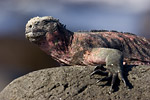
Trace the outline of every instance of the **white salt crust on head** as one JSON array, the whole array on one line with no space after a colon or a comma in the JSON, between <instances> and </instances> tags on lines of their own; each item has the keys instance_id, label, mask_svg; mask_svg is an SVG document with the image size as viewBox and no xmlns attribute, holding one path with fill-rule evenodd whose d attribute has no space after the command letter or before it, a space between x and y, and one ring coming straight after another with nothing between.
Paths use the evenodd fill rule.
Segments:
<instances>
[{"instance_id":1,"label":"white salt crust on head","mask_svg":"<svg viewBox=\"0 0 150 100\"><path fill-rule=\"evenodd\" d=\"M59 22L59 20L54 18L51 16L46 16L42 17L36 16L38 17L31 18L26 25L27 28L29 25L33 25L34 23L39 22L45 20L50 21L54 21Z\"/></svg>"}]
</instances>

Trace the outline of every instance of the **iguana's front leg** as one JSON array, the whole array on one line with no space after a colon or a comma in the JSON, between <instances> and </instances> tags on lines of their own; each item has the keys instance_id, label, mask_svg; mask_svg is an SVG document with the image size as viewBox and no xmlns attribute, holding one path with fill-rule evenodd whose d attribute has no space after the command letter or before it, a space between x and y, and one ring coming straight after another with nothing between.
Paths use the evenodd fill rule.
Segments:
<instances>
[{"instance_id":1,"label":"iguana's front leg","mask_svg":"<svg viewBox=\"0 0 150 100\"><path fill-rule=\"evenodd\" d=\"M102 71L101 68L97 68L96 66L96 68L92 74L90 75L93 75L98 72L105 73L109 72L107 73L110 73L107 75L109 76L102 79L99 79L98 83L99 81L103 81L111 78L112 77L111 85L110 89L110 93L113 92L113 88L117 77L119 73L121 78L121 79L124 83L126 87L126 82L123 76L123 56L121 51L115 49L103 48L98 48L92 52L90 53L98 52L99 50L99 54L97 54L96 58L96 60L98 56L100 60L101 59L105 60L106 66L104 66L106 69L106 71ZM103 67L102 64L101 67ZM94 55L93 53L92 55ZM101 60L100 62L102 62Z\"/></svg>"},{"instance_id":2,"label":"iguana's front leg","mask_svg":"<svg viewBox=\"0 0 150 100\"><path fill-rule=\"evenodd\" d=\"M108 75L109 74L104 67L104 65L103 64L96 66L96 67L92 73L89 75L91 76L95 74Z\"/></svg>"}]
</instances>

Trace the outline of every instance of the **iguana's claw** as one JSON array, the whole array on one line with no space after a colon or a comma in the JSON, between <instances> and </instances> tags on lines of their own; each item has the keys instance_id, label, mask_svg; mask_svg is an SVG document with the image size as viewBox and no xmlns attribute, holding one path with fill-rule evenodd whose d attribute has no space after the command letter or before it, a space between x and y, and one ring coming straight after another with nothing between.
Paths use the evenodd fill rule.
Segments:
<instances>
[{"instance_id":1,"label":"iguana's claw","mask_svg":"<svg viewBox=\"0 0 150 100\"><path fill-rule=\"evenodd\" d=\"M101 79L97 79L99 80L95 83L98 83L102 81L106 81L110 79L112 76L108 76Z\"/></svg>"},{"instance_id":2,"label":"iguana's claw","mask_svg":"<svg viewBox=\"0 0 150 100\"><path fill-rule=\"evenodd\" d=\"M99 69L98 71L98 69L96 70L95 70L89 75L92 76L95 74L99 74L108 75L108 72L105 72Z\"/></svg>"},{"instance_id":3,"label":"iguana's claw","mask_svg":"<svg viewBox=\"0 0 150 100\"><path fill-rule=\"evenodd\" d=\"M91 76L93 76L95 74L108 75L108 72L105 72L106 69L104 69L103 65L98 65L100 66L96 66L94 70L90 75Z\"/></svg>"}]
</instances>

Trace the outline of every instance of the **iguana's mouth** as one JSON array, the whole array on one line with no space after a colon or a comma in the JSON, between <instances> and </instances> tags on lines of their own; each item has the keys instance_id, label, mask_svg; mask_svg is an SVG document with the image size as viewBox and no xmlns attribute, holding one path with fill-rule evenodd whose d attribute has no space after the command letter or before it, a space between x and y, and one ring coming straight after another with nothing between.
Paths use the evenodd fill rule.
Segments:
<instances>
[{"instance_id":1,"label":"iguana's mouth","mask_svg":"<svg viewBox=\"0 0 150 100\"><path fill-rule=\"evenodd\" d=\"M42 31L38 32L26 32L25 37L31 42L35 42L39 41L45 36L45 32L40 32Z\"/></svg>"}]
</instances>

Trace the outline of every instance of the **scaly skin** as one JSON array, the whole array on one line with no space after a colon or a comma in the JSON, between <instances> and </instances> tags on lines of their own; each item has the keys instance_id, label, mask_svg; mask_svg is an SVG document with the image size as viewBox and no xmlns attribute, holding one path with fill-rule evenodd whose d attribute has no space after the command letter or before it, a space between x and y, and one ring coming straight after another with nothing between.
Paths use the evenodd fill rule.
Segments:
<instances>
[{"instance_id":1,"label":"scaly skin","mask_svg":"<svg viewBox=\"0 0 150 100\"><path fill-rule=\"evenodd\" d=\"M150 41L142 37L137 36L133 34L117 32L115 31L107 32L109 31L94 31L96 30L89 32L72 32L66 29L64 25L59 22L59 20L49 16L45 16L47 17L36 17L27 22L26 29L26 37L29 41L34 43L40 47L46 53L51 56L61 64L66 65L90 65L99 66L105 64L106 64L106 68L110 74L108 75L113 77L112 81L111 90L112 92L112 88L115 81L115 79L118 73L120 73L123 81L126 84L122 75L123 61L127 64L134 65L139 65L143 64L148 65L150 64ZM93 73L94 73L101 70L100 69L96 69Z\"/></svg>"}]
</instances>

